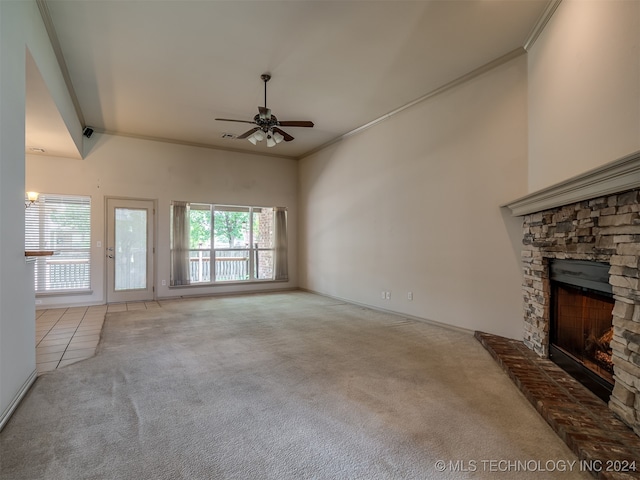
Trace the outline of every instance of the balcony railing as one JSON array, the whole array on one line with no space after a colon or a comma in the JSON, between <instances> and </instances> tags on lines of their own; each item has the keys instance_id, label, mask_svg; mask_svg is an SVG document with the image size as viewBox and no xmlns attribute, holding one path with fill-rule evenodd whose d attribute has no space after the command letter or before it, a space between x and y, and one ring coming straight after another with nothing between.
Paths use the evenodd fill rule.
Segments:
<instances>
[{"instance_id":1,"label":"balcony railing","mask_svg":"<svg viewBox=\"0 0 640 480\"><path fill-rule=\"evenodd\" d=\"M90 263L88 259L68 258L41 258L36 261L35 268L36 292L39 293L49 291L82 289L88 289L90 284Z\"/></svg>"},{"instance_id":2,"label":"balcony railing","mask_svg":"<svg viewBox=\"0 0 640 480\"><path fill-rule=\"evenodd\" d=\"M215 281L240 281L249 279L250 271L248 252L217 252L215 259ZM211 260L209 252L197 251L192 251L190 259L190 278L192 283L205 283L213 281L211 277ZM228 255L232 254L236 256Z\"/></svg>"},{"instance_id":3,"label":"balcony railing","mask_svg":"<svg viewBox=\"0 0 640 480\"><path fill-rule=\"evenodd\" d=\"M251 279L250 255L254 255L254 279L273 279L273 251L269 249L252 249L250 250L215 250L215 277L211 278L211 263L210 250L191 250L190 255L190 277L191 283L203 283L227 281L242 281Z\"/></svg>"}]
</instances>

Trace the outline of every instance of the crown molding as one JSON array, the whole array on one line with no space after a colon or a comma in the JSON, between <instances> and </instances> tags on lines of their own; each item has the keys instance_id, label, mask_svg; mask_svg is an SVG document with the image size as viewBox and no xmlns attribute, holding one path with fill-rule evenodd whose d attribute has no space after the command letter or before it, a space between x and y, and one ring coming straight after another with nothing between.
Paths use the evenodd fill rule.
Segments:
<instances>
[{"instance_id":1,"label":"crown molding","mask_svg":"<svg viewBox=\"0 0 640 480\"><path fill-rule=\"evenodd\" d=\"M301 155L299 159L305 158L349 137L361 132L413 106L445 92L453 88L463 84L493 69L526 53L526 51L523 47L519 47L447 83L412 101L384 115L375 119L368 123L354 129Z\"/></svg>"},{"instance_id":2,"label":"crown molding","mask_svg":"<svg viewBox=\"0 0 640 480\"><path fill-rule=\"evenodd\" d=\"M72 83L71 79L55 28L53 24L46 0L35 0L38 7L46 30L65 83L75 109L79 121L83 128L86 126L84 116L81 109L79 101Z\"/></svg>"},{"instance_id":3,"label":"crown molding","mask_svg":"<svg viewBox=\"0 0 640 480\"><path fill-rule=\"evenodd\" d=\"M244 149L211 145L211 144L200 143L168 138L126 133L98 128L94 128L94 133L130 138L149 141L173 144L177 145L201 148L213 150L224 151L248 155L254 155L262 157L269 157L292 160L299 160L298 156L280 154L260 151L261 152L255 152Z\"/></svg>"},{"instance_id":4,"label":"crown molding","mask_svg":"<svg viewBox=\"0 0 640 480\"><path fill-rule=\"evenodd\" d=\"M619 159L549 187L540 190L510 202L501 206L510 208L513 216L520 216L538 212L602 196L619 193L640 187L640 150Z\"/></svg>"},{"instance_id":5,"label":"crown molding","mask_svg":"<svg viewBox=\"0 0 640 480\"><path fill-rule=\"evenodd\" d=\"M550 0L547 6L534 26L528 37L524 44L524 49L528 52L542 32L553 15L560 4L562 0Z\"/></svg>"}]
</instances>

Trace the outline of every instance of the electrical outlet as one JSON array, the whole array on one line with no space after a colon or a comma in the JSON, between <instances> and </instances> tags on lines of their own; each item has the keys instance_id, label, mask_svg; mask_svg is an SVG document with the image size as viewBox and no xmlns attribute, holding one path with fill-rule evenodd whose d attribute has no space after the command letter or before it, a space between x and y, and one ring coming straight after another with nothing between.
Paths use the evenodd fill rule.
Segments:
<instances>
[{"instance_id":1,"label":"electrical outlet","mask_svg":"<svg viewBox=\"0 0 640 480\"><path fill-rule=\"evenodd\" d=\"M386 297L386 293L387 292L383 291L381 293L381 299L385 299Z\"/></svg>"},{"instance_id":2,"label":"electrical outlet","mask_svg":"<svg viewBox=\"0 0 640 480\"><path fill-rule=\"evenodd\" d=\"M413 300L413 292L408 292L407 297L408 300L411 301Z\"/></svg>"},{"instance_id":3,"label":"electrical outlet","mask_svg":"<svg viewBox=\"0 0 640 480\"><path fill-rule=\"evenodd\" d=\"M162 286L166 286L166 280L162 280Z\"/></svg>"},{"instance_id":4,"label":"electrical outlet","mask_svg":"<svg viewBox=\"0 0 640 480\"><path fill-rule=\"evenodd\" d=\"M387 291L385 295L387 300L390 300L391 298L391 292Z\"/></svg>"}]
</instances>

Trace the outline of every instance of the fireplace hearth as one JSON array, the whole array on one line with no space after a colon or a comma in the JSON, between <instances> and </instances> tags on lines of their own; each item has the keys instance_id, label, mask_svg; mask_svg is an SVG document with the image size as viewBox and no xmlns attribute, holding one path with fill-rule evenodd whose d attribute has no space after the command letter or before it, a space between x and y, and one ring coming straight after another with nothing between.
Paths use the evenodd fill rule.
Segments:
<instances>
[{"instance_id":1,"label":"fireplace hearth","mask_svg":"<svg viewBox=\"0 0 640 480\"><path fill-rule=\"evenodd\" d=\"M619 420L606 404L551 361L540 358L520 341L476 331L475 336L510 377L540 415L586 466L582 471L589 471L593 477L602 480L618 480L639 478L638 467L640 463L640 440L629 427ZM612 468L623 461L628 461L632 466L628 472Z\"/></svg>"}]
</instances>

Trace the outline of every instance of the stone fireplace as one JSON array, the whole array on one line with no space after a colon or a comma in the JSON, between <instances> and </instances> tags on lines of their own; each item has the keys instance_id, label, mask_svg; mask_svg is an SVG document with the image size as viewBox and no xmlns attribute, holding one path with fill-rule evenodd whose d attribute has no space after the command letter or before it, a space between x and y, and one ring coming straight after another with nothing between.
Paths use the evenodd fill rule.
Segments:
<instances>
[{"instance_id":1,"label":"stone fireplace","mask_svg":"<svg viewBox=\"0 0 640 480\"><path fill-rule=\"evenodd\" d=\"M514 215L523 215L523 240L522 259L524 278L523 288L524 306L524 343L541 357L549 358L552 337L557 334L551 328L556 293L552 294L551 264L557 261L577 261L605 266L608 271L610 314L606 312L606 295L595 302L604 312L599 316L612 318L613 335L606 338L606 348L613 363L612 392L608 400L609 408L640 436L640 153L636 153L581 176L515 201L508 205ZM592 333L595 341L602 342L605 337L607 326L599 326L600 331Z\"/></svg>"}]
</instances>

